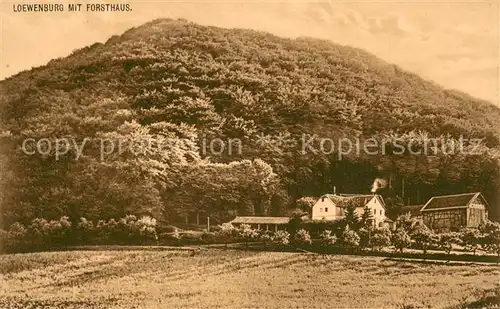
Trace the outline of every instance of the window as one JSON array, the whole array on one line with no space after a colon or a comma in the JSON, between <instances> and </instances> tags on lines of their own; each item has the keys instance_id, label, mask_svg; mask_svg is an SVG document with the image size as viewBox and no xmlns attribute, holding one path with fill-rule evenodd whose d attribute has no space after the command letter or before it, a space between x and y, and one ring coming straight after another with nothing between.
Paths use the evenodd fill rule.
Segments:
<instances>
[{"instance_id":1,"label":"window","mask_svg":"<svg viewBox=\"0 0 500 309\"><path fill-rule=\"evenodd\" d=\"M323 212L323 208L320 208L320 212Z\"/></svg>"},{"instance_id":2,"label":"window","mask_svg":"<svg viewBox=\"0 0 500 309\"><path fill-rule=\"evenodd\" d=\"M380 210L380 215L382 215L382 210Z\"/></svg>"},{"instance_id":3,"label":"window","mask_svg":"<svg viewBox=\"0 0 500 309\"><path fill-rule=\"evenodd\" d=\"M328 207L326 207L325 210L325 212L328 212Z\"/></svg>"},{"instance_id":4,"label":"window","mask_svg":"<svg viewBox=\"0 0 500 309\"><path fill-rule=\"evenodd\" d=\"M374 213L376 216L376 209L374 209Z\"/></svg>"}]
</instances>

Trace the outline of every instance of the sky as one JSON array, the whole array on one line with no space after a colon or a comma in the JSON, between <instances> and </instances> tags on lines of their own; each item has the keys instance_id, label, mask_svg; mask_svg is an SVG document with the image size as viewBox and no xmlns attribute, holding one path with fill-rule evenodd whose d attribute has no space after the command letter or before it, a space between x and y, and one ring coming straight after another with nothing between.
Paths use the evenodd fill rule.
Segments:
<instances>
[{"instance_id":1,"label":"sky","mask_svg":"<svg viewBox=\"0 0 500 309\"><path fill-rule=\"evenodd\" d=\"M183 18L200 24L231 28L246 28L266 31L280 36L289 37L307 36L328 39L336 43L362 48L389 62L416 73L445 87L464 91L476 97L490 101L500 106L499 75L500 46L499 15L500 6L498 2L456 0L435 2L427 1L322 1L257 1L253 0L237 1L117 1L121 3L130 3L132 12L37 12L25 13L13 12L13 4L27 3L32 0L1 0L0 21L0 79L4 79L21 71L42 65L54 58L67 56L74 50L98 42L104 42L111 36L156 18ZM38 0L42 3L69 3L59 0Z\"/></svg>"}]
</instances>

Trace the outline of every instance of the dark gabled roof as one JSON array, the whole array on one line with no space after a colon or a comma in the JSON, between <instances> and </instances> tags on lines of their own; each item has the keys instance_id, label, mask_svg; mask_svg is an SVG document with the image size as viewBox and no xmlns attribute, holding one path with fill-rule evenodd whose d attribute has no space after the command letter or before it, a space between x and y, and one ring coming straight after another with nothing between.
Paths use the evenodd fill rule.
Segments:
<instances>
[{"instance_id":1,"label":"dark gabled roof","mask_svg":"<svg viewBox=\"0 0 500 309\"><path fill-rule=\"evenodd\" d=\"M443 209L452 208L467 208L471 202L480 197L484 202L487 206L486 202L479 191L474 193L468 193L433 197L422 207L421 211L427 211Z\"/></svg>"},{"instance_id":2,"label":"dark gabled roof","mask_svg":"<svg viewBox=\"0 0 500 309\"><path fill-rule=\"evenodd\" d=\"M325 194L325 196L331 200L336 206L344 208L350 205L353 205L357 207L364 207L375 195L380 202L383 207L386 208L385 203L381 195L367 194L341 194L337 195L333 194Z\"/></svg>"},{"instance_id":3,"label":"dark gabled roof","mask_svg":"<svg viewBox=\"0 0 500 309\"><path fill-rule=\"evenodd\" d=\"M288 224L291 218L287 217L269 217L247 216L239 216L237 217L231 221L231 223L240 224Z\"/></svg>"},{"instance_id":4,"label":"dark gabled roof","mask_svg":"<svg viewBox=\"0 0 500 309\"><path fill-rule=\"evenodd\" d=\"M420 204L422 205L408 205L402 206L400 212L401 214L405 214L410 213L410 214L412 217L416 217L421 215L420 211L424 205Z\"/></svg>"}]
</instances>

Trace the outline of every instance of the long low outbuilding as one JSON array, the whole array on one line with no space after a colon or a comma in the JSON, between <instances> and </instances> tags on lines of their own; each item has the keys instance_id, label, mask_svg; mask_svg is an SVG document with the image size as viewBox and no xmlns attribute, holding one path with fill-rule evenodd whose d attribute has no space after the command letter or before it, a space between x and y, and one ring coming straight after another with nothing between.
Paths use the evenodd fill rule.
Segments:
<instances>
[{"instance_id":1,"label":"long low outbuilding","mask_svg":"<svg viewBox=\"0 0 500 309\"><path fill-rule=\"evenodd\" d=\"M232 225L237 227L243 224L250 225L252 228L262 230L270 230L275 231L285 229L287 225L290 221L290 217L271 217L249 216L238 216L230 222Z\"/></svg>"}]
</instances>

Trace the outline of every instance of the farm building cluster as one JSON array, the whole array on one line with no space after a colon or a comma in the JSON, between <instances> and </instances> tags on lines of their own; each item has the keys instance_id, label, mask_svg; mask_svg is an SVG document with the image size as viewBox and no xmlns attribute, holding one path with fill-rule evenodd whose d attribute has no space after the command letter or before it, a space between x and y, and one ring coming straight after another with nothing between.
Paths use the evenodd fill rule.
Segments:
<instances>
[{"instance_id":1,"label":"farm building cluster","mask_svg":"<svg viewBox=\"0 0 500 309\"><path fill-rule=\"evenodd\" d=\"M476 227L488 220L488 204L480 192L470 193L431 197L425 205L408 205L402 207L401 214L408 214L430 228L438 232L445 232L459 229L465 227ZM382 227L395 228L395 222L386 216L387 207L382 196L377 194L334 194L323 194L312 207L308 217L314 221L332 221L339 220L345 217L347 207L354 206L360 217L367 208L372 214L374 227ZM245 217L239 216L230 222L236 226L247 224L255 228L276 231L280 229L285 229L291 218L287 217Z\"/></svg>"},{"instance_id":2,"label":"farm building cluster","mask_svg":"<svg viewBox=\"0 0 500 309\"><path fill-rule=\"evenodd\" d=\"M419 220L428 227L434 230L443 232L455 230L464 227L477 227L488 219L488 212L489 206L487 202L480 192L468 193L433 197L424 205L406 206L405 211Z\"/></svg>"}]
</instances>

